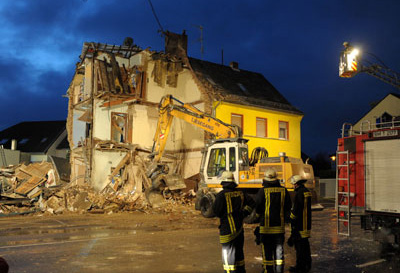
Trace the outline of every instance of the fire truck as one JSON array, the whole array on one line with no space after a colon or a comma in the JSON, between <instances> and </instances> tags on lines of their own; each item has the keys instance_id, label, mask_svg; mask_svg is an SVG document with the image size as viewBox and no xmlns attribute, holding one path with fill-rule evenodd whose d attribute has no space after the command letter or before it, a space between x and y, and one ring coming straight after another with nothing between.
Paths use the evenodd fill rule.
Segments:
<instances>
[{"instance_id":1,"label":"fire truck","mask_svg":"<svg viewBox=\"0 0 400 273\"><path fill-rule=\"evenodd\" d=\"M351 124L345 123L342 128L342 134L338 141L336 160L336 176L337 194L336 198L337 214L337 229L339 234L350 236L351 232L351 218L358 215L361 219L361 227L366 230L371 230L382 233L388 239L393 239L393 244L399 245L400 224L400 123L394 119L390 122L378 122L373 124L369 121L362 122L360 127L356 132ZM390 69L380 60L375 57L379 64L363 61L359 50L344 41L344 49L341 53L339 65L339 76L345 78L351 78L361 72L368 74L395 87L400 89L400 74Z\"/></svg>"},{"instance_id":2,"label":"fire truck","mask_svg":"<svg viewBox=\"0 0 400 273\"><path fill-rule=\"evenodd\" d=\"M350 236L351 232L351 219L355 216L361 216L361 227L366 230L381 231L393 238L393 243L399 244L400 225L400 122L393 122L373 124L363 123L359 131L355 131L351 124L345 123L342 128L342 134L338 141L336 158L337 170L337 222L339 234Z\"/></svg>"}]
</instances>

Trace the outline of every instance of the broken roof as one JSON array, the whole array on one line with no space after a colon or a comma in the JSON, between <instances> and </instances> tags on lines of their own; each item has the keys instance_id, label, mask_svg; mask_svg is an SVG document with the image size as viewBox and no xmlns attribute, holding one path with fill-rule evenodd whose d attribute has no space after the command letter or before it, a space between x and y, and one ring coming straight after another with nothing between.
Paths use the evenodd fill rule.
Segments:
<instances>
[{"instance_id":1,"label":"broken roof","mask_svg":"<svg viewBox=\"0 0 400 273\"><path fill-rule=\"evenodd\" d=\"M81 60L84 60L86 56L87 57L92 57L93 53L99 51L101 51L115 54L119 54L125 58L129 58L137 53L142 51L142 49L136 45L133 44L129 46L125 45L113 45L101 43L87 42L86 41L83 45L82 52L80 56Z\"/></svg>"},{"instance_id":2,"label":"broken roof","mask_svg":"<svg viewBox=\"0 0 400 273\"><path fill-rule=\"evenodd\" d=\"M23 152L38 153L46 153L51 146L57 139L66 129L66 121L31 121L29 122L22 122L8 128L0 132L0 145L4 145L4 148L10 149L12 139L17 139L17 149Z\"/></svg>"},{"instance_id":3,"label":"broken roof","mask_svg":"<svg viewBox=\"0 0 400 273\"><path fill-rule=\"evenodd\" d=\"M302 115L303 113L295 107L290 104L266 78L262 74L218 64L189 57L189 61L194 73L204 86L208 87L207 89L212 91L214 99L220 99L225 101L234 103L260 107L270 109L285 111L295 114Z\"/></svg>"}]
</instances>

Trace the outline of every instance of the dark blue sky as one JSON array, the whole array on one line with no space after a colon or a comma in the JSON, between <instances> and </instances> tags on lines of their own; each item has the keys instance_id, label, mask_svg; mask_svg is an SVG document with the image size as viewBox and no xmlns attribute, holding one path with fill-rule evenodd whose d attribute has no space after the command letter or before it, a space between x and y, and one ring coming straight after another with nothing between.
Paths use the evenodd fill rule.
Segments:
<instances>
[{"instance_id":1,"label":"dark blue sky","mask_svg":"<svg viewBox=\"0 0 400 273\"><path fill-rule=\"evenodd\" d=\"M336 151L336 141L343 123L356 121L369 110L369 103L379 100L389 92L398 92L394 88L370 76L361 74L352 79L338 78L338 59L344 40L361 47L363 52L373 52L392 69L400 71L400 15L400 0L338 0L322 1L218 0L168 0L151 0L164 30L181 33L184 28L189 36L189 56L200 58L200 32L196 25L204 26L204 60L220 63L223 48L225 64L237 60L240 68L262 73L290 102L305 113L302 125L302 147L304 152L313 155L320 151L330 153ZM120 45L126 36L133 37L135 43L143 48L150 47L154 50L163 50L164 40L158 33L159 28L147 0L2 0L0 4L0 70L0 106L0 130L22 121L37 120L65 120L67 113L67 99L63 97L73 76L75 66L85 40Z\"/></svg>"}]
</instances>

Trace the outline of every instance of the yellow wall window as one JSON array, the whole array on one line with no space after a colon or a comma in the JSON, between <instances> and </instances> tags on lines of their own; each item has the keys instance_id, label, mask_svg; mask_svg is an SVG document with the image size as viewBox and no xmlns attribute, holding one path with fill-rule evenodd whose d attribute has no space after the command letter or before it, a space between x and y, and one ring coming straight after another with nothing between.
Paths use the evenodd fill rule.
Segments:
<instances>
[{"instance_id":1,"label":"yellow wall window","mask_svg":"<svg viewBox=\"0 0 400 273\"><path fill-rule=\"evenodd\" d=\"M263 118L258 118L257 116L256 121L256 136L259 137L267 137L267 119Z\"/></svg>"},{"instance_id":2,"label":"yellow wall window","mask_svg":"<svg viewBox=\"0 0 400 273\"><path fill-rule=\"evenodd\" d=\"M288 140L289 138L289 123L285 121L279 121L279 138L282 139Z\"/></svg>"},{"instance_id":3,"label":"yellow wall window","mask_svg":"<svg viewBox=\"0 0 400 273\"><path fill-rule=\"evenodd\" d=\"M243 115L237 114L232 113L231 116L231 123L232 125L236 125L240 127L240 128L243 133Z\"/></svg>"}]
</instances>

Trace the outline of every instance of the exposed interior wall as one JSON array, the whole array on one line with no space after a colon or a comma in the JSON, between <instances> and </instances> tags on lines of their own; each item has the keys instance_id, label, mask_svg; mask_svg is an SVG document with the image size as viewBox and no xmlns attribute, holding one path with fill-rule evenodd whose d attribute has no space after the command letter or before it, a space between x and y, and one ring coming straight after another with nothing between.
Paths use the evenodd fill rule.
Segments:
<instances>
[{"instance_id":1,"label":"exposed interior wall","mask_svg":"<svg viewBox=\"0 0 400 273\"><path fill-rule=\"evenodd\" d=\"M77 119L80 117L84 114L84 111L74 110L73 111L73 118L72 135L73 133L72 142L70 145L71 149L78 147L79 142L82 142L82 140L85 140L86 128L86 123Z\"/></svg>"},{"instance_id":2,"label":"exposed interior wall","mask_svg":"<svg viewBox=\"0 0 400 273\"><path fill-rule=\"evenodd\" d=\"M154 107L142 105L131 105L132 119L133 117L132 124L132 142L141 146L145 148L151 149L153 143L153 139L158 119L158 110Z\"/></svg>"},{"instance_id":3,"label":"exposed interior wall","mask_svg":"<svg viewBox=\"0 0 400 273\"><path fill-rule=\"evenodd\" d=\"M262 147L266 148L270 156L278 156L280 152L285 152L287 156L299 158L301 157L301 131L300 125L302 118L302 116L287 113L240 105L223 102L214 102L214 108L216 105L216 117L227 123L231 124L231 113L243 115L243 136L248 139L249 155L255 147ZM256 137L256 118L267 118L267 137ZM284 121L289 123L289 140L279 139L279 121Z\"/></svg>"},{"instance_id":4,"label":"exposed interior wall","mask_svg":"<svg viewBox=\"0 0 400 273\"><path fill-rule=\"evenodd\" d=\"M182 166L182 172L183 176L185 179L190 177L199 173L201 164L202 155L201 151L195 151L193 152L188 152L184 154L184 159Z\"/></svg>"},{"instance_id":5,"label":"exposed interior wall","mask_svg":"<svg viewBox=\"0 0 400 273\"><path fill-rule=\"evenodd\" d=\"M360 131L362 122L364 121L363 128L364 131L368 129L368 123L365 121L369 121L371 125L375 125L376 124L376 120L377 118L382 116L385 112L393 116L400 116L400 99L390 94L378 104L355 124L354 123L353 129L357 131Z\"/></svg>"},{"instance_id":6,"label":"exposed interior wall","mask_svg":"<svg viewBox=\"0 0 400 273\"><path fill-rule=\"evenodd\" d=\"M85 183L86 171L86 164L84 160L81 156L76 150L74 153L71 153L71 161L70 159L71 165L71 170L70 183L75 182L73 183L81 184Z\"/></svg>"},{"instance_id":7,"label":"exposed interior wall","mask_svg":"<svg viewBox=\"0 0 400 273\"><path fill-rule=\"evenodd\" d=\"M93 187L97 190L101 190L107 185L107 181L108 175L112 173L112 168L115 168L120 162L127 153L122 152L106 151L101 151L95 150L93 154L93 167L91 179L91 183Z\"/></svg>"},{"instance_id":8,"label":"exposed interior wall","mask_svg":"<svg viewBox=\"0 0 400 273\"><path fill-rule=\"evenodd\" d=\"M111 112L124 113L128 113L128 106L124 104L116 105L118 106L104 107L99 107L103 104L103 100L95 99L95 107L93 113L93 124L92 128L93 132L93 137L103 140L110 140L111 136Z\"/></svg>"},{"instance_id":9,"label":"exposed interior wall","mask_svg":"<svg viewBox=\"0 0 400 273\"><path fill-rule=\"evenodd\" d=\"M147 99L152 102L159 103L162 97L168 94L172 95L183 103L196 103L196 106L199 110L204 111L204 103L197 103L201 101L201 93L192 76L189 70L185 69L178 74L177 87L171 87L166 84L163 86L158 85L150 76L148 83L148 95ZM204 146L204 131L184 121L174 118L166 146L166 150L180 151L200 148ZM150 75L154 68L154 62L150 62L148 66L148 75ZM155 126L150 134L150 138L152 139L155 131ZM157 113L156 119L158 119L158 115Z\"/></svg>"}]
</instances>

